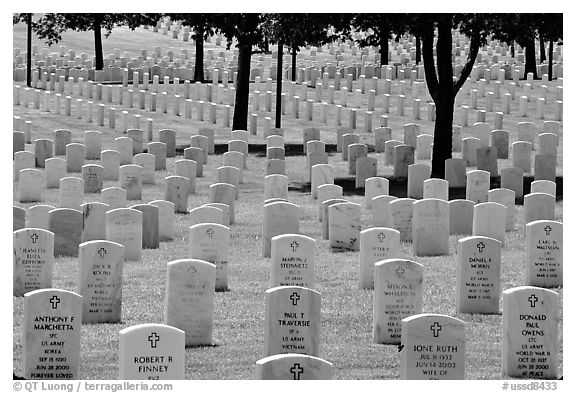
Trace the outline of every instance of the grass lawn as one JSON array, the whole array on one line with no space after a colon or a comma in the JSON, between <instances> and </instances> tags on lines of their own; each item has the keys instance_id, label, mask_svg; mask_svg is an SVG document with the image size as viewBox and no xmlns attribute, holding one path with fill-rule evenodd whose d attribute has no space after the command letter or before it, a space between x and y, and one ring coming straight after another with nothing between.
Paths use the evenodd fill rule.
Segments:
<instances>
[{"instance_id":1,"label":"grass lawn","mask_svg":"<svg viewBox=\"0 0 576 393\"><path fill-rule=\"evenodd\" d=\"M256 361L262 357L263 347L265 290L269 288L270 260L261 258L263 189L266 159L250 154L236 207L236 223L230 227L229 292L216 292L214 323L215 347L186 348L186 379L250 379L254 377ZM322 294L320 357L334 363L334 379L399 379L400 356L397 346L373 344L372 339L372 317L373 291L358 289L359 253L331 253L326 240L321 240L321 227L316 218L316 205L309 193L289 191L289 199L301 208L300 233L316 239L315 258L316 289ZM141 323L162 323L167 262L187 257L189 216L178 214L174 241L161 243L159 249L143 251L142 262L125 262L124 269L122 324L83 325L80 373L81 379L116 379L118 375L118 330ZM425 265L423 312L447 314L466 321L467 379L501 379L502 315L481 315L459 314L455 312L457 236L450 236L450 256L424 258L412 256L412 243L401 244L401 256ZM83 142L83 131L98 130L104 132L103 149L112 147L114 138L121 135L118 116L115 130L78 119L14 105L13 114L32 122L33 139L51 138L55 128L71 129L73 141ZM174 128L178 133L177 143L183 145L203 126L216 129L216 143L226 143L230 129L222 128L222 112L218 112L217 125L206 122L174 116L170 108L167 115L114 105L120 109L154 119L154 140L160 128ZM506 246L502 252L502 290L524 284L523 206L517 205L515 230L506 234ZM142 47L151 51L156 45L166 49L193 48L193 42L185 43L142 29L132 32L117 29L104 43L104 54L112 53L115 46L136 56ZM313 122L292 118L291 103L287 100L283 126L287 143L302 143L302 128L313 126L321 128L321 139L329 144L336 141L335 106L329 107L328 123L320 123L320 108L315 106ZM76 258L56 258L53 272L53 288L77 291L78 266ZM425 133L433 133L433 122L427 121L423 105L422 120L412 121L410 108L405 109L407 116L397 116L394 98L400 87L395 79L388 123L395 139L403 140L402 124L417 122ZM209 185L216 181L216 168L223 164L223 156L210 156L202 178L197 178L197 193L189 198L189 210L209 201ZM13 370L19 376L22 372L22 344L23 298L13 298ZM167 160L167 170L155 172L156 185L144 185L142 201L130 201L129 205L163 199L166 176L174 173L175 158ZM515 141L518 121L534 121L539 130L544 119L535 119L535 101L529 103L530 118L518 118L518 99L512 103L512 114L504 117L504 128L511 131L510 140ZM293 186L305 182L305 159L301 156L286 157L286 172ZM67 33L62 44L81 52L92 53L90 33ZM340 153L328 156L337 177L346 177L348 163L341 161ZM557 288L560 300L559 375L563 375L562 310L562 288ZM358 131L363 142L374 145L374 134L363 132L363 109L358 109ZM371 153L378 161L378 175L391 176L393 168L383 165L384 154ZM58 190L44 190L42 203L58 206ZM14 28L13 45L23 47L23 29L18 25ZM377 119L382 113L382 97L378 95L373 120L374 128L378 125ZM261 119L257 135L251 135L250 143L264 143ZM371 226L370 213L363 210L362 230ZM13 183L14 206L31 207L17 201L18 183ZM560 141L557 174L562 175L562 137ZM364 196L351 194L346 196L349 201L363 204ZM561 222L563 202L560 197L556 207L556 217ZM100 201L99 195L87 194L84 201ZM552 120L553 104L545 110L546 120ZM252 111L260 116L274 117L274 112ZM509 160L498 160L500 168L512 165ZM472 135L471 127L463 127L463 137ZM302 60L306 65L310 61L308 51L304 51ZM487 122L493 124L494 113L487 113ZM475 111L471 111L469 125L475 122ZM106 181L104 187L115 186L119 183ZM308 97L313 98L316 90L309 88ZM407 81L407 97L411 97L411 87ZM210 44L207 49L225 50ZM481 96L479 106L484 109L485 101ZM269 56L264 56L264 64L270 64ZM501 100L495 100L495 108L500 108ZM300 114L304 114L305 105L301 103ZM284 91L289 92L289 85L284 83ZM33 151L33 145L26 145L27 150ZM343 126L348 119L343 115Z\"/></svg>"}]
</instances>

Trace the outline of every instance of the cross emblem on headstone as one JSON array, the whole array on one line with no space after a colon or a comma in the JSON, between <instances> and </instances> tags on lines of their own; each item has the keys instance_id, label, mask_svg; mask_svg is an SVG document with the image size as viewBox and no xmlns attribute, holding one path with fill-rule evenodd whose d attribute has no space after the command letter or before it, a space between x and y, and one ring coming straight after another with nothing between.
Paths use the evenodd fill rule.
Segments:
<instances>
[{"instance_id":1,"label":"cross emblem on headstone","mask_svg":"<svg viewBox=\"0 0 576 393\"><path fill-rule=\"evenodd\" d=\"M299 297L298 293L294 292L290 297L291 300L293 305L296 306L298 301L300 300L300 295Z\"/></svg>"},{"instance_id":2,"label":"cross emblem on headstone","mask_svg":"<svg viewBox=\"0 0 576 393\"><path fill-rule=\"evenodd\" d=\"M208 234L209 238L212 238L214 233L214 230L211 228L210 228L205 232Z\"/></svg>"},{"instance_id":3,"label":"cross emblem on headstone","mask_svg":"<svg viewBox=\"0 0 576 393\"><path fill-rule=\"evenodd\" d=\"M435 337L438 337L440 329L441 331L442 329L442 328L440 324L436 321L431 325L430 329L433 333L434 338Z\"/></svg>"},{"instance_id":4,"label":"cross emblem on headstone","mask_svg":"<svg viewBox=\"0 0 576 393\"><path fill-rule=\"evenodd\" d=\"M295 363L291 369L290 370L294 377L294 380L300 380L300 374L303 373L304 369L301 367L299 363Z\"/></svg>"},{"instance_id":5,"label":"cross emblem on headstone","mask_svg":"<svg viewBox=\"0 0 576 393\"><path fill-rule=\"evenodd\" d=\"M378 237L379 241L379 242L383 242L385 237L384 233L380 232L377 237Z\"/></svg>"},{"instance_id":6,"label":"cross emblem on headstone","mask_svg":"<svg viewBox=\"0 0 576 393\"><path fill-rule=\"evenodd\" d=\"M55 295L50 299L49 303L50 302L52 306L52 309L57 309L58 304L60 303L60 299Z\"/></svg>"},{"instance_id":7,"label":"cross emblem on headstone","mask_svg":"<svg viewBox=\"0 0 576 393\"><path fill-rule=\"evenodd\" d=\"M405 271L405 269L401 266L399 266L396 270L396 275L399 277L397 278L402 278Z\"/></svg>"},{"instance_id":8,"label":"cross emblem on headstone","mask_svg":"<svg viewBox=\"0 0 576 393\"><path fill-rule=\"evenodd\" d=\"M483 252L483 250L485 247L484 243L482 241L477 244L477 249L478 247L479 252Z\"/></svg>"},{"instance_id":9,"label":"cross emblem on headstone","mask_svg":"<svg viewBox=\"0 0 576 393\"><path fill-rule=\"evenodd\" d=\"M533 294L528 298L528 300L530 303L530 305L532 308L535 307L536 302L538 301L538 297Z\"/></svg>"},{"instance_id":10,"label":"cross emblem on headstone","mask_svg":"<svg viewBox=\"0 0 576 393\"><path fill-rule=\"evenodd\" d=\"M298 242L297 241L293 241L290 245L290 247L292 247L293 252L297 252L296 251L299 246Z\"/></svg>"},{"instance_id":11,"label":"cross emblem on headstone","mask_svg":"<svg viewBox=\"0 0 576 393\"><path fill-rule=\"evenodd\" d=\"M30 238L31 238L32 242L32 243L36 243L37 239L38 239L38 235L35 233L33 233Z\"/></svg>"},{"instance_id":12,"label":"cross emblem on headstone","mask_svg":"<svg viewBox=\"0 0 576 393\"><path fill-rule=\"evenodd\" d=\"M160 339L160 338L154 331L149 337L148 335L148 340L150 343L151 348L156 348L157 344L157 343Z\"/></svg>"},{"instance_id":13,"label":"cross emblem on headstone","mask_svg":"<svg viewBox=\"0 0 576 393\"><path fill-rule=\"evenodd\" d=\"M546 235L550 235L550 233L552 229L548 224L544 229L544 230L546 234Z\"/></svg>"},{"instance_id":14,"label":"cross emblem on headstone","mask_svg":"<svg viewBox=\"0 0 576 393\"><path fill-rule=\"evenodd\" d=\"M105 256L107 252L103 247L98 250L98 254L99 254L101 259L103 259Z\"/></svg>"}]
</instances>

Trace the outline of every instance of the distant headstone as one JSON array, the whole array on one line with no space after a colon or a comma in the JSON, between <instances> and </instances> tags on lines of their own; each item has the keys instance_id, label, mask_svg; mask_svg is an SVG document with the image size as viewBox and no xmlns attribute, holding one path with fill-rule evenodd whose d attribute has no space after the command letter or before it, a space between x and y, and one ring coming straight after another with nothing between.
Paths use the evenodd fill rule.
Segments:
<instances>
[{"instance_id":1,"label":"distant headstone","mask_svg":"<svg viewBox=\"0 0 576 393\"><path fill-rule=\"evenodd\" d=\"M166 166L167 148L165 143L159 142L149 142L148 145L148 153L155 155L155 171L165 170Z\"/></svg>"},{"instance_id":2,"label":"distant headstone","mask_svg":"<svg viewBox=\"0 0 576 393\"><path fill-rule=\"evenodd\" d=\"M269 356L261 359L256 362L256 380L332 380L333 368L332 363L317 357L306 355L289 353L291 354L282 354Z\"/></svg>"},{"instance_id":3,"label":"distant headstone","mask_svg":"<svg viewBox=\"0 0 576 393\"><path fill-rule=\"evenodd\" d=\"M449 208L450 231L450 235L457 234L472 235L474 202L463 199L456 199L448 202Z\"/></svg>"},{"instance_id":4,"label":"distant headstone","mask_svg":"<svg viewBox=\"0 0 576 393\"><path fill-rule=\"evenodd\" d=\"M44 177L42 171L35 169L22 169L19 174L18 193L18 201L23 203L30 202L40 202L42 199L42 191L43 181Z\"/></svg>"},{"instance_id":5,"label":"distant headstone","mask_svg":"<svg viewBox=\"0 0 576 393\"><path fill-rule=\"evenodd\" d=\"M149 153L140 153L133 156L133 161L134 165L142 166L142 184L155 184L155 156Z\"/></svg>"},{"instance_id":6,"label":"distant headstone","mask_svg":"<svg viewBox=\"0 0 576 393\"><path fill-rule=\"evenodd\" d=\"M79 379L80 353L81 345L82 297L75 293L68 291L56 289L40 289L24 294L23 351L23 376L27 379L52 379L56 380L73 379Z\"/></svg>"},{"instance_id":7,"label":"distant headstone","mask_svg":"<svg viewBox=\"0 0 576 393\"><path fill-rule=\"evenodd\" d=\"M507 207L499 203L492 202L478 203L474 206L473 221L473 229L472 234L475 236L484 236L499 240L504 247L505 241L506 220L507 214Z\"/></svg>"},{"instance_id":8,"label":"distant headstone","mask_svg":"<svg viewBox=\"0 0 576 393\"><path fill-rule=\"evenodd\" d=\"M84 164L85 156L85 145L78 143L69 143L66 147L66 164L67 172L72 173L81 172L82 168Z\"/></svg>"},{"instance_id":9,"label":"distant headstone","mask_svg":"<svg viewBox=\"0 0 576 393\"><path fill-rule=\"evenodd\" d=\"M466 186L466 165L465 160L458 158L445 159L445 178L449 183L449 188L458 188Z\"/></svg>"},{"instance_id":10,"label":"distant headstone","mask_svg":"<svg viewBox=\"0 0 576 393\"><path fill-rule=\"evenodd\" d=\"M165 241L172 240L174 236L174 226L175 222L174 205L173 203L168 201L162 200L156 200L148 203L158 208L158 211L159 241Z\"/></svg>"},{"instance_id":11,"label":"distant headstone","mask_svg":"<svg viewBox=\"0 0 576 393\"><path fill-rule=\"evenodd\" d=\"M381 227L373 227L361 231L360 238L360 252L359 289L374 289L374 264L379 261L387 259L399 258L400 240L400 234L396 229Z\"/></svg>"},{"instance_id":12,"label":"distant headstone","mask_svg":"<svg viewBox=\"0 0 576 393\"><path fill-rule=\"evenodd\" d=\"M557 159L555 155L547 154L536 154L534 160L534 180L543 180L556 181L556 171Z\"/></svg>"},{"instance_id":13,"label":"distant headstone","mask_svg":"<svg viewBox=\"0 0 576 393\"><path fill-rule=\"evenodd\" d=\"M166 158L170 158L175 156L176 138L176 132L171 129L162 129L158 131L159 142L166 144Z\"/></svg>"},{"instance_id":14,"label":"distant headstone","mask_svg":"<svg viewBox=\"0 0 576 393\"><path fill-rule=\"evenodd\" d=\"M133 150L133 139L126 137L119 137L115 139L114 150L120 152L120 165L125 165L132 164ZM149 154L150 152L150 146L149 148Z\"/></svg>"},{"instance_id":15,"label":"distant headstone","mask_svg":"<svg viewBox=\"0 0 576 393\"><path fill-rule=\"evenodd\" d=\"M60 180L59 193L60 207L65 208L69 208L79 210L84 198L84 180L77 177L65 177Z\"/></svg>"},{"instance_id":16,"label":"distant headstone","mask_svg":"<svg viewBox=\"0 0 576 393\"><path fill-rule=\"evenodd\" d=\"M83 215L81 211L75 209L63 208L59 208L50 211L49 216L50 230L54 235L54 256L68 256L77 257L79 244L81 243L83 224Z\"/></svg>"},{"instance_id":17,"label":"distant headstone","mask_svg":"<svg viewBox=\"0 0 576 393\"><path fill-rule=\"evenodd\" d=\"M84 193L100 193L102 189L103 183L103 177L104 169L102 166L94 164L88 164L82 166L82 176L84 188Z\"/></svg>"},{"instance_id":18,"label":"distant headstone","mask_svg":"<svg viewBox=\"0 0 576 393\"><path fill-rule=\"evenodd\" d=\"M148 249L154 249L159 248L159 218L158 207L148 204L138 204L130 207L130 208L138 210L142 213L142 247Z\"/></svg>"},{"instance_id":19,"label":"distant headstone","mask_svg":"<svg viewBox=\"0 0 576 393\"><path fill-rule=\"evenodd\" d=\"M412 242L412 226L413 204L415 200L411 198L399 198L389 202L390 207L392 212L393 228L400 232L400 242Z\"/></svg>"},{"instance_id":20,"label":"distant headstone","mask_svg":"<svg viewBox=\"0 0 576 393\"><path fill-rule=\"evenodd\" d=\"M558 287L563 286L563 223L550 220L536 220L526 225L525 240L525 258L526 284L545 288Z\"/></svg>"},{"instance_id":21,"label":"distant headstone","mask_svg":"<svg viewBox=\"0 0 576 393\"><path fill-rule=\"evenodd\" d=\"M435 198L443 200L448 202L449 192L449 181L442 179L432 178L424 181L423 184L423 198Z\"/></svg>"},{"instance_id":22,"label":"distant headstone","mask_svg":"<svg viewBox=\"0 0 576 393\"><path fill-rule=\"evenodd\" d=\"M321 301L321 293L311 289L295 286L281 286L266 290L266 305L264 335L264 357L279 354L296 353L314 356L319 356Z\"/></svg>"},{"instance_id":23,"label":"distant headstone","mask_svg":"<svg viewBox=\"0 0 576 393\"><path fill-rule=\"evenodd\" d=\"M189 228L188 247L188 255L192 258L208 262L214 264L216 268L215 290L219 291L224 291L228 290L228 277L229 245L230 241L229 228L218 223L202 223L193 225Z\"/></svg>"},{"instance_id":24,"label":"distant headstone","mask_svg":"<svg viewBox=\"0 0 576 393\"><path fill-rule=\"evenodd\" d=\"M319 221L322 221L322 202L328 199L341 198L343 194L343 187L333 184L325 184L318 186L317 193L318 191L317 200L317 216Z\"/></svg>"},{"instance_id":25,"label":"distant headstone","mask_svg":"<svg viewBox=\"0 0 576 393\"><path fill-rule=\"evenodd\" d=\"M506 218L506 231L510 231L514 230L515 208L515 195L514 191L505 188L491 189L488 194L488 202L494 202L499 203L506 206L507 215Z\"/></svg>"},{"instance_id":26,"label":"distant headstone","mask_svg":"<svg viewBox=\"0 0 576 393\"><path fill-rule=\"evenodd\" d=\"M125 208L127 201L127 192L125 189L118 187L109 187L103 189L101 193L101 198L103 203L107 204L109 206L109 210L119 208Z\"/></svg>"},{"instance_id":27,"label":"distant headstone","mask_svg":"<svg viewBox=\"0 0 576 393\"><path fill-rule=\"evenodd\" d=\"M132 261L137 261L141 260L142 252L142 212L134 209L126 208L120 208L111 210L106 213L106 240L118 243L124 246L124 259Z\"/></svg>"},{"instance_id":28,"label":"distant headstone","mask_svg":"<svg viewBox=\"0 0 576 393\"><path fill-rule=\"evenodd\" d=\"M85 156L85 160L99 160L101 155L102 139L103 133L99 131L95 131L91 130L92 131L85 131L84 134Z\"/></svg>"},{"instance_id":29,"label":"distant headstone","mask_svg":"<svg viewBox=\"0 0 576 393\"><path fill-rule=\"evenodd\" d=\"M26 227L29 228L37 228L42 229L49 230L49 212L56 207L49 205L40 204L32 206L27 210Z\"/></svg>"},{"instance_id":30,"label":"distant headstone","mask_svg":"<svg viewBox=\"0 0 576 393\"><path fill-rule=\"evenodd\" d=\"M105 240L106 218L106 212L110 209L109 205L99 202L88 202L83 204L79 207L83 214L82 242L86 242L94 240Z\"/></svg>"},{"instance_id":31,"label":"distant headstone","mask_svg":"<svg viewBox=\"0 0 576 393\"><path fill-rule=\"evenodd\" d=\"M314 258L315 240L307 236L295 234L284 234L275 236L271 240L271 262L270 287L285 286L290 285L304 287L314 289L314 271L315 267Z\"/></svg>"},{"instance_id":32,"label":"distant headstone","mask_svg":"<svg viewBox=\"0 0 576 393\"><path fill-rule=\"evenodd\" d=\"M160 324L147 323L128 327L119 331L119 352L118 359L120 380L183 380L185 373L185 335L183 331L174 327Z\"/></svg>"},{"instance_id":33,"label":"distant headstone","mask_svg":"<svg viewBox=\"0 0 576 393\"><path fill-rule=\"evenodd\" d=\"M210 194L209 199L210 203L223 203L229 206L229 214L230 224L234 224L235 220L235 188L233 185L225 183L215 183L210 185Z\"/></svg>"},{"instance_id":34,"label":"distant headstone","mask_svg":"<svg viewBox=\"0 0 576 393\"><path fill-rule=\"evenodd\" d=\"M104 240L95 240L80 244L79 249L78 272L78 290L82 298L82 323L117 323L121 321L122 296L122 277L124 258L124 247L120 244Z\"/></svg>"},{"instance_id":35,"label":"distant headstone","mask_svg":"<svg viewBox=\"0 0 576 393\"><path fill-rule=\"evenodd\" d=\"M334 166L327 164L316 164L311 169L311 192L312 198L317 199L317 187L324 184L334 184Z\"/></svg>"},{"instance_id":36,"label":"distant headstone","mask_svg":"<svg viewBox=\"0 0 576 393\"><path fill-rule=\"evenodd\" d=\"M522 286L503 290L503 310L502 317L503 321L502 346L502 373L504 377L514 377L540 379L556 379L558 375L557 362L558 352L557 348L558 336L558 294L551 290L529 286Z\"/></svg>"},{"instance_id":37,"label":"distant headstone","mask_svg":"<svg viewBox=\"0 0 576 393\"><path fill-rule=\"evenodd\" d=\"M299 234L300 207L296 205L288 202L275 202L264 206L263 219L262 256L266 258L271 256L271 239L275 236L285 234Z\"/></svg>"},{"instance_id":38,"label":"distant headstone","mask_svg":"<svg viewBox=\"0 0 576 393\"><path fill-rule=\"evenodd\" d=\"M407 145L399 145L394 148L394 159L393 163L394 165L394 169L393 176L397 178L407 178L408 174L408 166L414 163L414 157L415 147Z\"/></svg>"},{"instance_id":39,"label":"distant headstone","mask_svg":"<svg viewBox=\"0 0 576 393\"><path fill-rule=\"evenodd\" d=\"M119 171L119 181L120 187L127 191L127 200L142 200L142 167L138 165L129 164L120 166Z\"/></svg>"},{"instance_id":40,"label":"distant headstone","mask_svg":"<svg viewBox=\"0 0 576 393\"><path fill-rule=\"evenodd\" d=\"M103 168L103 179L108 180L117 181L119 177L119 169L121 160L120 153L115 150L102 150L100 157L100 164Z\"/></svg>"},{"instance_id":41,"label":"distant headstone","mask_svg":"<svg viewBox=\"0 0 576 393\"><path fill-rule=\"evenodd\" d=\"M423 303L423 282L424 266L416 262L395 257L378 261L374 265L374 295L373 328L373 342L380 344L401 344L402 322L403 318L422 313Z\"/></svg>"},{"instance_id":42,"label":"distant headstone","mask_svg":"<svg viewBox=\"0 0 576 393\"><path fill-rule=\"evenodd\" d=\"M13 231L13 296L23 296L25 293L39 289L48 288L52 287L52 269L54 257L54 234L48 230L36 228L26 228Z\"/></svg>"},{"instance_id":43,"label":"distant headstone","mask_svg":"<svg viewBox=\"0 0 576 393\"><path fill-rule=\"evenodd\" d=\"M190 217L190 222L191 226L198 224L206 223L210 223L223 224L223 216L224 214L221 209L211 206L200 206L189 211Z\"/></svg>"},{"instance_id":44,"label":"distant headstone","mask_svg":"<svg viewBox=\"0 0 576 393\"><path fill-rule=\"evenodd\" d=\"M533 221L540 220L555 220L555 216L556 198L550 194L544 193L531 193L524 196L524 220L523 224L525 225Z\"/></svg>"},{"instance_id":45,"label":"distant headstone","mask_svg":"<svg viewBox=\"0 0 576 393\"><path fill-rule=\"evenodd\" d=\"M448 202L440 199L431 198L413 202L412 225L412 239L414 248L413 252L415 256L426 256L449 255L449 211Z\"/></svg>"},{"instance_id":46,"label":"distant headstone","mask_svg":"<svg viewBox=\"0 0 576 393\"><path fill-rule=\"evenodd\" d=\"M49 139L37 139L34 143L34 151L35 161L36 167L43 168L45 167L45 160L51 158L53 153L53 141Z\"/></svg>"},{"instance_id":47,"label":"distant headstone","mask_svg":"<svg viewBox=\"0 0 576 393\"><path fill-rule=\"evenodd\" d=\"M510 167L501 169L501 188L506 188L511 190L515 192L515 199L522 198L524 194L523 187L523 173L522 169L515 167Z\"/></svg>"},{"instance_id":48,"label":"distant headstone","mask_svg":"<svg viewBox=\"0 0 576 393\"><path fill-rule=\"evenodd\" d=\"M491 177L495 177L498 176L498 172L497 151L496 147L481 147L476 150L477 158L477 169L484 171L489 172Z\"/></svg>"},{"instance_id":49,"label":"distant headstone","mask_svg":"<svg viewBox=\"0 0 576 393\"><path fill-rule=\"evenodd\" d=\"M501 252L502 244L497 240L482 236L471 236L458 240L457 253L456 300L456 312L460 313L485 314L499 314L499 309L501 273Z\"/></svg>"},{"instance_id":50,"label":"distant headstone","mask_svg":"<svg viewBox=\"0 0 576 393\"><path fill-rule=\"evenodd\" d=\"M381 177L370 177L365 180L365 199L364 206L367 210L372 208L372 199L377 196L389 194L389 183L388 179Z\"/></svg>"},{"instance_id":51,"label":"distant headstone","mask_svg":"<svg viewBox=\"0 0 576 393\"><path fill-rule=\"evenodd\" d=\"M360 242L361 220L362 210L361 205L348 202L344 203L338 203L333 205L328 208L329 216L329 232L330 248L332 252L360 251Z\"/></svg>"},{"instance_id":52,"label":"distant headstone","mask_svg":"<svg viewBox=\"0 0 576 393\"><path fill-rule=\"evenodd\" d=\"M71 137L72 133L68 130L64 129L58 129L54 131L54 142L53 149L54 147L53 154L55 156L59 156L66 155L66 145L71 143Z\"/></svg>"},{"instance_id":53,"label":"distant headstone","mask_svg":"<svg viewBox=\"0 0 576 393\"><path fill-rule=\"evenodd\" d=\"M400 373L401 379L408 380L440 379L447 380L465 379L466 345L465 333L466 329L463 321L449 316L437 314L418 314L402 319L401 344L403 348L400 354L401 358Z\"/></svg>"},{"instance_id":54,"label":"distant headstone","mask_svg":"<svg viewBox=\"0 0 576 393\"><path fill-rule=\"evenodd\" d=\"M264 199L277 198L288 198L288 177L284 175L269 175L264 177Z\"/></svg>"},{"instance_id":55,"label":"distant headstone","mask_svg":"<svg viewBox=\"0 0 576 393\"><path fill-rule=\"evenodd\" d=\"M556 183L552 181L546 180L539 180L531 182L531 186L530 189L530 193L546 193L552 195L556 198Z\"/></svg>"},{"instance_id":56,"label":"distant headstone","mask_svg":"<svg viewBox=\"0 0 576 393\"><path fill-rule=\"evenodd\" d=\"M466 173L466 199L474 202L475 203L480 203L487 202L488 198L488 194L490 187L490 173L486 171L480 170L471 170Z\"/></svg>"},{"instance_id":57,"label":"distant headstone","mask_svg":"<svg viewBox=\"0 0 576 393\"><path fill-rule=\"evenodd\" d=\"M195 259L182 259L168 262L164 316L164 323L185 331L185 346L212 345L213 318L214 314L214 292L216 272L216 267L212 263Z\"/></svg>"}]
</instances>

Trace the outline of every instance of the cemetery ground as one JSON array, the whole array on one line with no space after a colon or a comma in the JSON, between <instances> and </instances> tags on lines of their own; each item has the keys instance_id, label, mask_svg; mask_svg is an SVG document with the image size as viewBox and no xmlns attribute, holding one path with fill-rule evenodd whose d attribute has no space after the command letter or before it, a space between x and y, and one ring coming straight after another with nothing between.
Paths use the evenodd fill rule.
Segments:
<instances>
[{"instance_id":1,"label":"cemetery ground","mask_svg":"<svg viewBox=\"0 0 576 393\"><path fill-rule=\"evenodd\" d=\"M262 357L264 329L265 292L270 286L270 259L261 255L262 234L263 188L266 158L250 153L236 204L236 222L230 227L229 292L216 292L213 336L215 345L186 348L185 379L254 379L255 362ZM290 177L289 200L301 208L300 233L315 238L315 289L322 294L320 342L320 357L334 364L334 379L398 379L400 374L399 346L375 344L372 337L372 313L374 290L358 289L359 252L332 253L327 240L322 240L320 223L316 220L316 201L300 186L307 181L305 156L286 156L286 174ZM122 324L82 324L80 378L85 379L118 379L118 332L127 327L142 323L163 323L167 262L188 257L189 215L178 213L173 241L160 243L159 249L144 249L141 262L124 262L122 306ZM424 264L423 312L451 315L466 322L466 374L468 379L501 379L502 315L462 314L456 312L456 247L459 236L450 237L450 256L420 257L413 256L411 243L401 243L400 257ZM53 138L53 131L62 128L72 130L72 142L83 142L83 131L96 130L103 132L102 150L113 147L114 138L122 135L119 118L115 129L71 117L15 106L13 114L31 122L33 139ZM506 233L505 246L502 250L501 290L524 285L523 205L516 205L514 230ZM158 129L169 128L176 130L177 145L186 146L201 127L214 128L216 144L226 143L231 128L223 128L220 115L216 124L173 115L170 106L168 113L146 112L141 119L154 118L154 141L158 140ZM320 122L321 109L315 105L313 122L304 120L305 105L300 106L301 118L295 119L291 113L292 104L288 98L282 122L286 144L302 143L302 128L320 127L321 140L329 144L336 144L335 108L330 109L327 123ZM127 35L119 28L104 43L104 53L112 53L107 47L147 48L176 46L171 38L140 29ZM188 210L209 202L209 185L216 181L216 168L224 164L222 155L211 155L204 167L204 176L196 179L196 194L188 197ZM73 291L78 289L77 258L55 258L53 270L53 287ZM22 347L23 297L13 297L13 367L16 375L21 375ZM174 173L174 160L183 157L181 148L177 157L167 159L167 170L155 172L156 185L143 185L142 203L165 198L165 177ZM408 115L399 117L392 102L387 121L394 139L403 140L401 125L414 122L421 125L423 132L432 133L433 123L423 115L421 120L414 120ZM511 114L504 117L504 129L515 131L517 122L536 120L518 116L518 100L512 102ZM559 294L559 375L563 375L562 308L563 288L554 288ZM334 165L336 178L347 177L347 162L342 161L339 153L329 153L328 163ZM363 116L359 115L357 131L361 142L374 146L374 134L363 132ZM383 164L384 153L369 153L378 160L378 176L391 177L392 168ZM58 189L43 189L42 203L58 206ZM364 205L363 191L357 190L343 193L348 201ZM250 144L265 144L260 123L256 135L250 135ZM562 221L562 195L559 191L556 206L556 221ZM371 226L371 212L363 209L362 230ZM562 138L559 139L557 175L562 176ZM14 182L14 205L24 207L33 205L17 202L18 183ZM100 201L100 194L84 194L84 202ZM90 40L78 43L78 50L90 51ZM511 166L511 159L498 159L499 169ZM251 112L274 119L274 113L261 110ZM463 137L472 136L471 127L462 127ZM373 119L374 128L379 125L378 115L383 114L377 110ZM534 101L528 103L528 113L535 113ZM552 120L553 109L546 108L545 117ZM119 182L105 181L103 187L117 186ZM140 111L124 106L123 110L136 114ZM487 113L487 122L493 123L493 113ZM314 89L309 88L308 97L314 97ZM479 98L479 108L484 105L484 98ZM33 152L33 145L27 144L26 149ZM472 112L470 125L476 120ZM290 82L284 81L285 92ZM141 201L128 201L129 206ZM536 88L543 82L534 81ZM399 89L396 80L393 89Z\"/></svg>"}]
</instances>

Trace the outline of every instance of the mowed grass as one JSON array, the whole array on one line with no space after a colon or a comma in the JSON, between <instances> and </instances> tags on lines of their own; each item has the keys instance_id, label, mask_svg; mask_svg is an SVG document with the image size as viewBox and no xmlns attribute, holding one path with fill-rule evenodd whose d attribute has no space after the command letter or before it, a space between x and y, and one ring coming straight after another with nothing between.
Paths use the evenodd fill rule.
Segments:
<instances>
[{"instance_id":1,"label":"mowed grass","mask_svg":"<svg viewBox=\"0 0 576 393\"><path fill-rule=\"evenodd\" d=\"M261 257L262 230L263 180L265 173L265 159L250 155L236 206L236 223L230 227L229 292L216 292L214 323L214 347L186 348L186 379L250 379L254 377L255 362L262 357L263 345L265 292L270 282L270 260ZM316 205L309 194L290 190L289 199L301 207L300 232L316 239L316 288L322 295L320 356L334 364L334 379L399 379L400 354L397 347L372 343L372 320L373 290L358 290L359 253L331 253L327 241L321 239L321 225L316 219ZM118 375L118 330L141 323L163 323L163 316L167 262L187 257L189 219L188 215L177 215L174 241L161 243L159 250L143 250L143 261L124 263L122 324L83 325L80 373L81 379L116 379ZM450 256L425 258L412 257L412 244L402 244L400 256L424 264L424 312L447 314L466 321L467 353L466 373L469 379L501 379L502 320L500 315L470 315L455 313L456 245L460 236L450 236ZM115 137L120 136L118 116L116 130L73 118L16 106L13 114L32 121L33 139L52 138L54 129L67 128L73 132L73 141L83 142L83 132L90 129L104 132L103 148L111 148ZM506 235L506 246L503 250L501 290L524 285L523 206L516 206L516 229ZM223 129L221 111L216 126L193 119L174 116L169 106L168 115L115 106L154 119L154 140L160 128L172 128L177 131L179 144L183 144L203 126L216 129L216 142L227 142L230 129ZM321 128L321 140L335 144L335 107L329 109L328 123L320 123L320 108L315 108L313 122L304 121L305 105L300 106L301 119L294 119L291 114L291 103L287 100L283 126L287 143L302 143L302 128L313 126ZM130 47L134 56L143 48L150 50L155 46L179 48L192 45L141 29L122 36L118 28L105 43L118 48ZM78 261L73 258L56 258L52 284L56 288L78 291ZM190 209L209 201L208 186L216 181L216 168L223 164L223 156L210 156L202 178L197 178L197 193L189 198ZM22 342L23 298L13 298L13 367L17 376L22 374ZM432 133L433 123L426 120L426 110L422 108L423 121L410 119L411 109L406 107L406 116L398 116L393 96L388 120L395 139L403 140L402 124L419 122L424 132ZM168 159L167 170L156 172L156 186L144 185L142 201L130 201L129 205L164 198L165 177L174 173L174 158ZM305 158L297 156L286 158L286 168L292 184L305 182ZM505 129L511 130L511 141L515 141L516 122L530 119L540 130L542 121L533 119L536 102L529 102L531 118L505 115ZM347 163L341 161L340 153L328 156L337 177L346 177ZM357 131L364 143L374 144L373 134L363 132L363 110L359 110ZM44 190L42 203L58 206L58 190ZM562 288L557 288L561 301L560 308L559 369L562 376ZM392 168L383 165L384 155L371 153L379 162L378 175L391 176ZM362 229L371 227L370 211L363 210ZM259 122L258 136L250 136L250 143L264 143ZM18 183L14 182L14 205L28 207L32 205L17 202ZM375 127L382 108L379 95L373 122ZM346 195L348 201L363 204L364 196ZM558 173L562 174L562 141L559 148ZM67 47L90 51L83 46L74 47L75 41L63 41ZM86 194L85 201L100 201L99 195ZM556 207L557 220L562 220L562 201ZM499 160L499 168L512 165L509 160ZM471 127L463 127L463 136L472 136ZM553 107L546 108L547 119L552 119ZM274 117L273 112L254 111L260 115ZM400 91L396 79L393 83L394 96ZM91 36L77 44L91 45ZM512 113L517 113L518 99L512 105ZM116 186L119 182L105 182L104 187ZM469 124L474 123L475 113L470 113ZM314 98L315 90L309 89L308 98ZM303 61L309 61L308 52L304 50ZM15 27L14 40L16 46L18 32ZM407 82L406 90L410 97L411 88ZM495 114L487 113L489 123ZM33 145L27 145L27 150L33 151ZM495 107L499 109L500 101L496 100ZM288 92L288 84L284 84L284 91ZM266 56L264 65L271 60Z\"/></svg>"}]
</instances>

